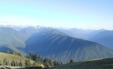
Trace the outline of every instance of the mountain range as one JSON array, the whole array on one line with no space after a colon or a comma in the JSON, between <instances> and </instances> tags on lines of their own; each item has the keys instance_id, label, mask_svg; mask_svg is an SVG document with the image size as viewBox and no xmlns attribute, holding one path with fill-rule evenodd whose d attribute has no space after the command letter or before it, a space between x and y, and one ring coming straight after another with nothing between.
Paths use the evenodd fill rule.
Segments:
<instances>
[{"instance_id":1,"label":"mountain range","mask_svg":"<svg viewBox=\"0 0 113 69\"><path fill-rule=\"evenodd\" d=\"M72 37L58 30L49 28L42 28L38 30L38 32L31 36L26 42L26 46L25 50L28 52L32 52L37 54L38 52L38 54L48 58L54 59L58 61L64 62L65 63L70 61L71 60L78 61L82 61L95 60L105 58L109 58L113 57L113 50L103 46L104 45L99 44L95 42L93 42L86 40L75 38Z\"/></svg>"},{"instance_id":2,"label":"mountain range","mask_svg":"<svg viewBox=\"0 0 113 69\"><path fill-rule=\"evenodd\" d=\"M21 51L27 53L32 53L40 55L43 57L44 57L59 61L60 62L66 63L70 61L70 60L77 61L83 61L96 60L106 58L112 58L113 56L113 50L109 48L112 48L113 42L112 44L113 38L112 40L113 34L112 36L113 31L107 30L90 30L72 29L62 29L48 28L40 27L36 28L32 27L22 28L16 28L4 27L0 27L0 51L3 51L8 49L8 48L13 50L16 51Z\"/></svg>"}]
</instances>

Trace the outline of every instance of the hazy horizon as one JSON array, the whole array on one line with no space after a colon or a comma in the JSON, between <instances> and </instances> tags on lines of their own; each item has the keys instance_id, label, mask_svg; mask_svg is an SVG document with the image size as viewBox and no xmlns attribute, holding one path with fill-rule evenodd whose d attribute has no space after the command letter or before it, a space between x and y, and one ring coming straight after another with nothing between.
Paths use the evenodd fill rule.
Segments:
<instances>
[{"instance_id":1,"label":"hazy horizon","mask_svg":"<svg viewBox=\"0 0 113 69\"><path fill-rule=\"evenodd\" d=\"M21 0L17 1L13 0L2 0L4 1L0 1L0 25L7 26L24 26L22 27L31 26L44 26L48 27L63 28L72 28L89 29L108 29L113 30L113 0Z\"/></svg>"}]
</instances>

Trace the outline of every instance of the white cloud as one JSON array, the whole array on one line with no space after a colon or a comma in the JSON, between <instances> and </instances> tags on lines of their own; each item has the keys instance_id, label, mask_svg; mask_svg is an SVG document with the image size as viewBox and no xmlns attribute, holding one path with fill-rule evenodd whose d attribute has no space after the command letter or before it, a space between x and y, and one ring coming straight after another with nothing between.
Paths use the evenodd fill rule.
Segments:
<instances>
[{"instance_id":1,"label":"white cloud","mask_svg":"<svg viewBox=\"0 0 113 69\"><path fill-rule=\"evenodd\" d=\"M35 26L39 25L43 26L56 27L72 28L76 28L89 29L113 29L113 24L111 23L112 24L108 23L86 23L88 24L84 23L82 23L71 21L69 21L65 20L67 21L59 20L51 20L47 19L49 20L45 19L42 19L29 17L15 16L0 16L0 25L9 25L24 26Z\"/></svg>"}]
</instances>

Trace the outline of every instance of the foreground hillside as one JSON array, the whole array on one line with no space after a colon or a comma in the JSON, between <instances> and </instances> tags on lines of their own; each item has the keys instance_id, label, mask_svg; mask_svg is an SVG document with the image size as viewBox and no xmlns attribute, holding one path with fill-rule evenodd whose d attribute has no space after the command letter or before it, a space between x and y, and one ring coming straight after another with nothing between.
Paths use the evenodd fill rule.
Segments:
<instances>
[{"instance_id":1,"label":"foreground hillside","mask_svg":"<svg viewBox=\"0 0 113 69\"><path fill-rule=\"evenodd\" d=\"M104 59L102 60L90 61L84 62L72 63L64 65L62 65L51 69L113 69L113 59Z\"/></svg>"},{"instance_id":2,"label":"foreground hillside","mask_svg":"<svg viewBox=\"0 0 113 69\"><path fill-rule=\"evenodd\" d=\"M1 68L5 69L9 68L14 69L33 69L31 68L36 69L40 69L53 67L58 65L58 63L57 62L46 58L42 58L39 56L33 54L27 55L25 56L24 54L24 56L19 53L10 54L6 53L0 52L0 69L3 69Z\"/></svg>"},{"instance_id":3,"label":"foreground hillside","mask_svg":"<svg viewBox=\"0 0 113 69\"><path fill-rule=\"evenodd\" d=\"M35 65L40 66L41 64L42 63L38 63L37 61L37 63L34 61L30 59L26 58L23 56L10 54L4 53L0 53L0 65L2 66L6 65L4 66L31 66Z\"/></svg>"}]
</instances>

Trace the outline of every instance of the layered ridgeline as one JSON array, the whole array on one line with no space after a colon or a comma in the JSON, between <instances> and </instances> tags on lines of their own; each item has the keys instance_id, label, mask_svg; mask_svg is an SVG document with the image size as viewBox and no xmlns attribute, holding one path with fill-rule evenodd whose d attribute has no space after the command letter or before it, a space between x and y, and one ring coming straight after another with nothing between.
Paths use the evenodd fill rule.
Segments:
<instances>
[{"instance_id":1,"label":"layered ridgeline","mask_svg":"<svg viewBox=\"0 0 113 69\"><path fill-rule=\"evenodd\" d=\"M16 30L15 30L11 28L9 28L1 27L0 30L0 48L3 48L0 50L4 49L9 48L13 50L17 50L16 47L18 47L25 46L23 41L22 40L22 39Z\"/></svg>"},{"instance_id":2,"label":"layered ridgeline","mask_svg":"<svg viewBox=\"0 0 113 69\"><path fill-rule=\"evenodd\" d=\"M58 30L49 28L40 28L37 33L31 36L26 42L27 45L26 46L25 50L26 52L30 52L41 55L42 56L53 59L57 60L57 61L65 63L71 61L69 60L78 61L85 61L94 60L106 58L112 58L113 56L113 50L103 46L103 45L93 42L89 41L76 38L71 37L63 33Z\"/></svg>"},{"instance_id":3,"label":"layered ridgeline","mask_svg":"<svg viewBox=\"0 0 113 69\"><path fill-rule=\"evenodd\" d=\"M25 28L14 28L16 29L9 27L0 27L0 51L4 51L4 52L8 50L19 51L18 48L24 48L26 46L25 41L34 33L35 29L31 27Z\"/></svg>"},{"instance_id":4,"label":"layered ridgeline","mask_svg":"<svg viewBox=\"0 0 113 69\"><path fill-rule=\"evenodd\" d=\"M63 33L67 34L72 37L83 39L95 42L99 43L107 47L112 48L113 48L113 30L90 30L76 29L65 29L60 31L65 32Z\"/></svg>"},{"instance_id":5,"label":"layered ridgeline","mask_svg":"<svg viewBox=\"0 0 113 69\"><path fill-rule=\"evenodd\" d=\"M100 31L96 32L98 33L94 32L96 33L91 35L90 36L89 40L97 42L106 46L113 49L113 31L111 30L102 30Z\"/></svg>"}]
</instances>

